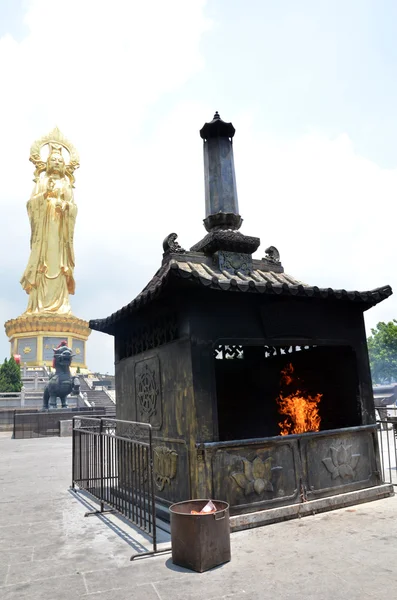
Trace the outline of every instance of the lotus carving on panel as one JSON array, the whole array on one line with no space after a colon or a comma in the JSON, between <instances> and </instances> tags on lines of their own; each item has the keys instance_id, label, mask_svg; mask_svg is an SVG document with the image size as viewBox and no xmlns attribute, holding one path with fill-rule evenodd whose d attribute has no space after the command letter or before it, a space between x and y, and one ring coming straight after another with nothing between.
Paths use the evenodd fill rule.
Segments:
<instances>
[{"instance_id":1,"label":"lotus carving on panel","mask_svg":"<svg viewBox=\"0 0 397 600\"><path fill-rule=\"evenodd\" d=\"M332 479L336 479L339 477L342 479L354 479L355 471L361 454L352 454L352 446L345 446L341 444L339 447L330 447L330 454L332 455L321 460L329 472L331 473Z\"/></svg>"},{"instance_id":2,"label":"lotus carving on panel","mask_svg":"<svg viewBox=\"0 0 397 600\"><path fill-rule=\"evenodd\" d=\"M254 460L250 461L245 458L240 458L243 470L238 472L235 472L230 475L240 488L244 489L244 494L247 495L254 493L258 495L262 494L264 491L273 492L274 490L271 480L272 476L272 457L263 460L258 456ZM275 468L280 469L280 467Z\"/></svg>"},{"instance_id":3,"label":"lotus carving on panel","mask_svg":"<svg viewBox=\"0 0 397 600\"><path fill-rule=\"evenodd\" d=\"M177 469L178 455L175 451L164 446L160 446L153 449L154 469L155 483L158 489L162 491L166 484L170 485L172 480L176 477Z\"/></svg>"}]
</instances>

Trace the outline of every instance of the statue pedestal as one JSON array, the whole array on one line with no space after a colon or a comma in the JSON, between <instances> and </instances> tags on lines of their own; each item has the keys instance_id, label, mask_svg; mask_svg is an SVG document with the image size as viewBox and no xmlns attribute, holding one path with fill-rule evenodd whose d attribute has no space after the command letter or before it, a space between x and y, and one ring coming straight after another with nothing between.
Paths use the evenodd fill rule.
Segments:
<instances>
[{"instance_id":1,"label":"statue pedestal","mask_svg":"<svg viewBox=\"0 0 397 600\"><path fill-rule=\"evenodd\" d=\"M86 369L86 342L91 332L87 322L72 315L42 314L24 314L15 319L10 320L5 323L5 330L11 344L11 355L17 354L21 355L21 364L29 366L52 365L54 355L53 350L63 340L67 341L68 346L73 350L74 356L71 366Z\"/></svg>"}]
</instances>

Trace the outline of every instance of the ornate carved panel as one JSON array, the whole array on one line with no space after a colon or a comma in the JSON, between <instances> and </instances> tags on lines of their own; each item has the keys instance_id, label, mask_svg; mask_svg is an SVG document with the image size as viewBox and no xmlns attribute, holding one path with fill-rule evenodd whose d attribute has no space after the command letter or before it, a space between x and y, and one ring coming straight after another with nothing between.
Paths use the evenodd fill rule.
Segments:
<instances>
[{"instance_id":1,"label":"ornate carved panel","mask_svg":"<svg viewBox=\"0 0 397 600\"><path fill-rule=\"evenodd\" d=\"M44 337L43 340L43 360L48 361L52 361L54 353L52 348L56 348L64 339L65 341L65 337Z\"/></svg>"},{"instance_id":2,"label":"ornate carved panel","mask_svg":"<svg viewBox=\"0 0 397 600\"><path fill-rule=\"evenodd\" d=\"M176 451L164 446L158 446L153 448L154 475L155 483L159 491L162 491L166 485L170 485L172 480L176 477L177 471L178 455Z\"/></svg>"},{"instance_id":3,"label":"ornate carved panel","mask_svg":"<svg viewBox=\"0 0 397 600\"><path fill-rule=\"evenodd\" d=\"M323 464L331 474L332 479L340 478L341 480L348 481L354 480L356 473L356 469L361 455L359 453L353 454L352 451L352 445L346 445L343 443L334 446L330 446L330 456L322 459Z\"/></svg>"},{"instance_id":4,"label":"ornate carved panel","mask_svg":"<svg viewBox=\"0 0 397 600\"><path fill-rule=\"evenodd\" d=\"M190 475L189 452L185 441L168 438L156 438L154 433L153 442L153 464L156 500L166 505L185 500L193 495L190 485Z\"/></svg>"},{"instance_id":5,"label":"ornate carved panel","mask_svg":"<svg viewBox=\"0 0 397 600\"><path fill-rule=\"evenodd\" d=\"M154 429L161 429L162 425L162 400L161 385L160 366L158 357L156 356L136 363L135 368L135 396L137 421L144 423L150 423Z\"/></svg>"},{"instance_id":6,"label":"ornate carved panel","mask_svg":"<svg viewBox=\"0 0 397 600\"><path fill-rule=\"evenodd\" d=\"M218 254L219 265L220 271L224 270L233 275L240 273L244 275L248 275L252 272L253 268L252 256L250 254L230 252L224 251L220 251Z\"/></svg>"},{"instance_id":7,"label":"ornate carved panel","mask_svg":"<svg viewBox=\"0 0 397 600\"><path fill-rule=\"evenodd\" d=\"M376 425L337 430L303 434L296 436L249 441L239 443L235 442L203 443L198 447L210 485L210 496L229 502L231 509L231 515L302 502L378 485L381 480L376 458Z\"/></svg>"},{"instance_id":8,"label":"ornate carved panel","mask_svg":"<svg viewBox=\"0 0 397 600\"><path fill-rule=\"evenodd\" d=\"M224 446L213 453L211 464L212 470L213 496L227 501L234 508L233 513L245 510L251 511L282 504L294 503L299 497L299 467L298 446L296 440L281 440L274 443L264 442L254 445L236 447L233 443L230 448Z\"/></svg>"},{"instance_id":9,"label":"ornate carved panel","mask_svg":"<svg viewBox=\"0 0 397 600\"><path fill-rule=\"evenodd\" d=\"M24 338L18 339L17 349L17 353L21 356L21 360L22 364L26 361L33 361L37 360L37 337L30 337L28 338Z\"/></svg>"},{"instance_id":10,"label":"ornate carved panel","mask_svg":"<svg viewBox=\"0 0 397 600\"><path fill-rule=\"evenodd\" d=\"M150 436L150 429L147 424L131 422L127 421L117 421L113 419L109 419L104 421L103 420L103 425L110 433L113 429L116 435L120 437L134 441L143 442L149 442Z\"/></svg>"},{"instance_id":11,"label":"ornate carved panel","mask_svg":"<svg viewBox=\"0 0 397 600\"><path fill-rule=\"evenodd\" d=\"M263 346L265 359L284 355L293 354L297 352L308 351L317 347L316 345L296 346L288 345L290 346L272 346L267 345ZM228 345L220 344L214 348L214 358L219 359L244 359L244 345Z\"/></svg>"},{"instance_id":12,"label":"ornate carved panel","mask_svg":"<svg viewBox=\"0 0 397 600\"><path fill-rule=\"evenodd\" d=\"M128 329L124 336L119 335L116 339L117 343L117 352L119 360L142 353L170 342L178 338L178 323L176 315L166 315L154 320L146 326L138 328L132 330Z\"/></svg>"},{"instance_id":13,"label":"ornate carved panel","mask_svg":"<svg viewBox=\"0 0 397 600\"><path fill-rule=\"evenodd\" d=\"M220 345L214 348L214 355L215 359L221 360L226 359L244 359L244 350L242 345Z\"/></svg>"},{"instance_id":14,"label":"ornate carved panel","mask_svg":"<svg viewBox=\"0 0 397 600\"><path fill-rule=\"evenodd\" d=\"M357 431L346 429L331 434L324 432L311 437L302 436L301 447L302 466L306 476L306 490L307 500L332 494L347 492L351 490L371 486L379 483L379 475L377 471L374 447L374 432L366 430Z\"/></svg>"},{"instance_id":15,"label":"ornate carved panel","mask_svg":"<svg viewBox=\"0 0 397 600\"><path fill-rule=\"evenodd\" d=\"M73 362L76 363L81 363L81 364L85 363L85 342L81 340L74 338L73 337L72 344L72 349L75 356L73 358Z\"/></svg>"},{"instance_id":16,"label":"ornate carved panel","mask_svg":"<svg viewBox=\"0 0 397 600\"><path fill-rule=\"evenodd\" d=\"M316 345L294 346L288 345L290 346L274 346L264 345L265 358L267 358L284 355L293 354L297 352L306 351L313 349L311 348L316 348Z\"/></svg>"}]
</instances>

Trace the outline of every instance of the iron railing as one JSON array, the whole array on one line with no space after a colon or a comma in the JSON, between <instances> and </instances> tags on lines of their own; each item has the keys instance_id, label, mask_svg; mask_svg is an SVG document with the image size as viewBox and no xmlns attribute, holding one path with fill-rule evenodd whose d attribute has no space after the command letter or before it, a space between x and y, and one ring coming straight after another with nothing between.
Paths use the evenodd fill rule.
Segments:
<instances>
[{"instance_id":1,"label":"iron railing","mask_svg":"<svg viewBox=\"0 0 397 600\"><path fill-rule=\"evenodd\" d=\"M14 411L13 420L13 435L14 439L21 439L47 437L60 436L60 422L66 420L72 420L73 416L80 413L88 413L99 417L106 414L104 407L78 407L69 409L57 409L45 411L41 410L26 412L22 412Z\"/></svg>"},{"instance_id":2,"label":"iron railing","mask_svg":"<svg viewBox=\"0 0 397 600\"><path fill-rule=\"evenodd\" d=\"M131 556L131 561L135 558L170 551L169 548L159 550L157 544L156 510L153 465L152 428L149 424L132 422L106 418L96 418L75 416L73 422L72 490L84 490L99 502L100 510L86 513L86 516L108 512L117 512L152 538L153 550Z\"/></svg>"},{"instance_id":3,"label":"iron railing","mask_svg":"<svg viewBox=\"0 0 397 600\"><path fill-rule=\"evenodd\" d=\"M397 487L397 406L388 406L381 409L380 417L377 421L378 425L378 435L379 449L383 481Z\"/></svg>"}]
</instances>

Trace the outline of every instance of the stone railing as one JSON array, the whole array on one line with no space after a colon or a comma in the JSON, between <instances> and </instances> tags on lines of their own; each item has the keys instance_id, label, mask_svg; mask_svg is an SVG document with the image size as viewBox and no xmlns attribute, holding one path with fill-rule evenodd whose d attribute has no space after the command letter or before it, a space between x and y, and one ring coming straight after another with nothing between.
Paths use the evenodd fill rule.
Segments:
<instances>
[{"instance_id":1,"label":"stone railing","mask_svg":"<svg viewBox=\"0 0 397 600\"><path fill-rule=\"evenodd\" d=\"M103 390L114 404L116 404L116 401L115 390L110 390L105 387L102 387Z\"/></svg>"},{"instance_id":2,"label":"stone railing","mask_svg":"<svg viewBox=\"0 0 397 600\"><path fill-rule=\"evenodd\" d=\"M9 392L11 393L4 392L0 392L0 408L7 408L12 407L10 408L25 407L25 392L23 391L21 392Z\"/></svg>"},{"instance_id":3,"label":"stone railing","mask_svg":"<svg viewBox=\"0 0 397 600\"><path fill-rule=\"evenodd\" d=\"M0 391L0 409L13 408L41 408L43 401L43 390L38 390L36 391L23 389L21 392L4 393ZM67 400L69 405L78 407L91 406L85 399L82 393L78 396L69 396Z\"/></svg>"}]
</instances>

